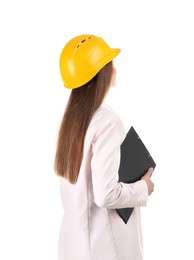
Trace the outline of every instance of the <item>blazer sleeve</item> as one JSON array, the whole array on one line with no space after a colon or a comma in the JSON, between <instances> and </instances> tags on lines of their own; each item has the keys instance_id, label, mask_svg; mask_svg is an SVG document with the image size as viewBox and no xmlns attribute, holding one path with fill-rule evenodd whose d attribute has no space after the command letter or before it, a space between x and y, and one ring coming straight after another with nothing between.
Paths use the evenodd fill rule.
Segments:
<instances>
[{"instance_id":1,"label":"blazer sleeve","mask_svg":"<svg viewBox=\"0 0 194 260\"><path fill-rule=\"evenodd\" d=\"M93 153L91 162L92 178L93 190L94 196L94 200L97 206L107 208L114 209L131 207L146 206L148 197L148 190L146 182L144 180L140 180L136 182L131 184L127 184L122 182L118 182L119 178L118 172L120 163L120 147L123 140L125 134L122 122L119 118L114 119L102 124L94 139L92 146L92 153Z\"/></svg>"}]
</instances>

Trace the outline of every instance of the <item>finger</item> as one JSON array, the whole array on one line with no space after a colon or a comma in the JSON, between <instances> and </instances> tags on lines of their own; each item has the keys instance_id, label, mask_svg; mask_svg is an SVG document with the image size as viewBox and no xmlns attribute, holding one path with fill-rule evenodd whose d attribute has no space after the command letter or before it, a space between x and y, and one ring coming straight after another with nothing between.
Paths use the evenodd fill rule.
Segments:
<instances>
[{"instance_id":1,"label":"finger","mask_svg":"<svg viewBox=\"0 0 194 260\"><path fill-rule=\"evenodd\" d=\"M151 177L152 174L154 170L151 166L151 169L150 167L146 173L147 176L150 177Z\"/></svg>"}]
</instances>

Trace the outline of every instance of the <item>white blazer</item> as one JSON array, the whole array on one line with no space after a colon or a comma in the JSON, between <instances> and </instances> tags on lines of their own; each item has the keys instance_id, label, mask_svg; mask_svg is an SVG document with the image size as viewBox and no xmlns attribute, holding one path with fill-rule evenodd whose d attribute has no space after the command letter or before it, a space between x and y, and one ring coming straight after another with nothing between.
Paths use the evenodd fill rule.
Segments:
<instances>
[{"instance_id":1,"label":"white blazer","mask_svg":"<svg viewBox=\"0 0 194 260\"><path fill-rule=\"evenodd\" d=\"M103 104L95 113L87 131L85 139L83 158L77 183L74 186L62 177L59 178L61 197L64 210L64 214L61 225L58 248L58 260L142 260L143 258L140 212L139 206L146 206L148 195L147 183L143 179L132 184L126 184L118 181L118 172L120 161L120 146L125 136L124 127L119 117L110 108ZM136 207L126 225L116 212L115 208L123 208L125 207Z\"/></svg>"}]
</instances>

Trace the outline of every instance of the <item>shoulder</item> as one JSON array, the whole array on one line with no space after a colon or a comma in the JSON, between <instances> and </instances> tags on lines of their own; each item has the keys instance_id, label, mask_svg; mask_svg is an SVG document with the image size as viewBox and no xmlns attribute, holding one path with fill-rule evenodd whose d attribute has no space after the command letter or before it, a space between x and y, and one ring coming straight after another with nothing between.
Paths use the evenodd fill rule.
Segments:
<instances>
[{"instance_id":1,"label":"shoulder","mask_svg":"<svg viewBox=\"0 0 194 260\"><path fill-rule=\"evenodd\" d=\"M121 120L119 116L117 114L112 108L105 104L102 104L96 111L93 116L93 117L91 121L91 126L97 125L96 126L97 128L101 128L104 125L114 124L123 125Z\"/></svg>"},{"instance_id":2,"label":"shoulder","mask_svg":"<svg viewBox=\"0 0 194 260\"><path fill-rule=\"evenodd\" d=\"M105 104L102 104L96 111L94 114L90 124L89 129L95 132L96 137L103 133L107 131L116 131L121 137L121 139L124 139L125 133L124 127L122 122L119 116L118 115L112 108Z\"/></svg>"}]
</instances>

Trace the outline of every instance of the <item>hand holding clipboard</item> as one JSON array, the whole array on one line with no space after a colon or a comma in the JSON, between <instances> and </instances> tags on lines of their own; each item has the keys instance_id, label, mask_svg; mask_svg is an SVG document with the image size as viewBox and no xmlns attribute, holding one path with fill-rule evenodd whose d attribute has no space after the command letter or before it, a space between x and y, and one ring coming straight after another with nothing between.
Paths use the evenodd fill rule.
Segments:
<instances>
[{"instance_id":1,"label":"hand holding clipboard","mask_svg":"<svg viewBox=\"0 0 194 260\"><path fill-rule=\"evenodd\" d=\"M144 178L146 178L145 174L148 170L148 169L152 167L154 169L156 166L156 164L148 151L146 147L133 127L131 127L128 132L122 144L121 145L121 158L119 172L119 182L130 183L131 183L135 182L139 180L144 176ZM123 209L116 209L117 212L126 224L134 208L125 208ZM151 168L147 174L150 175L152 172Z\"/></svg>"}]
</instances>

